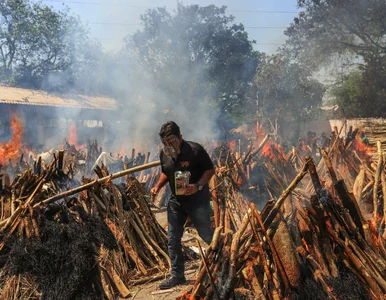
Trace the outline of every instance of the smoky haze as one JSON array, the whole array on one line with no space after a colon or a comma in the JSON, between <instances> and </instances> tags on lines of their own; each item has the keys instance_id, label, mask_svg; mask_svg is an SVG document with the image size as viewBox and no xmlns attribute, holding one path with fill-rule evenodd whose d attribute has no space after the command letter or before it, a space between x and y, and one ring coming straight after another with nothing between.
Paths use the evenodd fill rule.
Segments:
<instances>
[{"instance_id":1,"label":"smoky haze","mask_svg":"<svg viewBox=\"0 0 386 300\"><path fill-rule=\"evenodd\" d=\"M219 116L215 107L209 107L207 101L210 96L204 91L200 91L197 81L208 77L207 71L199 64L193 68L188 52L183 54L183 49L175 55L185 55L184 63L172 66L162 66L162 77L154 73L149 66L144 65L130 45L125 48L115 52L103 52L99 44L89 40L90 47L83 46L78 48L78 52L73 52L74 68L63 72L52 73L43 80L42 89L64 97L73 97L79 94L110 97L117 100L117 108L116 112L97 110L87 113L87 120L103 120L103 128L93 131L96 138L105 151L117 154L125 147L126 153L133 147L143 149L143 151L154 150L159 141L158 134L160 128L165 121L173 120L180 126L182 135L185 139L205 143L218 137L217 121ZM82 144L87 137L81 131L81 120L85 120L82 110L72 110L65 115L68 121L61 125L62 131L45 142L45 149L49 150L63 144L64 139L69 139L70 126L74 121L77 125L78 144ZM68 79L75 70L77 74L76 81L71 83ZM61 108L57 108L57 115L62 116ZM82 59L88 60L85 65L80 64ZM179 90L175 87L182 86ZM127 40L132 38L128 35ZM182 88L188 86L186 90Z\"/></svg>"},{"instance_id":2,"label":"smoky haze","mask_svg":"<svg viewBox=\"0 0 386 300\"><path fill-rule=\"evenodd\" d=\"M184 30L174 26L158 26L141 30L135 34L126 36L124 47L117 51L104 51L99 43L90 39L76 42L78 50L73 53L73 67L63 72L52 73L43 80L42 89L54 91L60 90L66 94L83 93L89 95L101 95L111 97L117 100L117 112L95 111L93 116L88 115L88 119L104 120L104 135L95 136L106 151L117 153L125 146L126 152L132 147L149 150L159 143L158 133L161 126L166 121L173 120L180 126L183 137L188 140L193 140L204 144L219 138L220 107L216 103L222 95L216 84L207 84L215 76L222 76L222 74L213 74L213 67L208 65L208 59L216 60L197 50L205 40L199 40L199 33L184 34L190 30L190 21L182 20ZM236 69L239 75L245 82L253 78L257 62L256 58L251 56L250 60L242 58L241 68ZM252 49L245 38L244 44L243 55L251 55ZM78 112L74 112L69 118L75 121L84 119ZM63 135L56 139L62 140L68 137L68 130L64 126ZM191 26L206 26L204 22L193 20ZM225 33L233 23L219 25ZM149 15L156 13L162 14L162 10L148 10ZM236 80L238 75L232 73L228 82ZM76 81L70 81L71 73L76 73ZM172 19L174 14L165 13L163 17ZM153 37L154 31L159 31L157 38ZM217 10L213 5L208 11ZM155 48L151 43L160 43ZM222 88L228 84L224 81ZM235 103L240 101L236 96ZM245 90L245 84L240 86ZM55 144L52 139L49 144ZM225 14L226 18L232 18ZM177 36L175 40L169 41Z\"/></svg>"}]
</instances>

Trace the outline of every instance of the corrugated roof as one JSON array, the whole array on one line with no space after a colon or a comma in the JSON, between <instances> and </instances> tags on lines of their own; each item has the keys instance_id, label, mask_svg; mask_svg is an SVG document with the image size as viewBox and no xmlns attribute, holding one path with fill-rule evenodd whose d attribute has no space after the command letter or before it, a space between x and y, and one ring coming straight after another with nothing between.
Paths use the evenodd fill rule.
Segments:
<instances>
[{"instance_id":1,"label":"corrugated roof","mask_svg":"<svg viewBox=\"0 0 386 300\"><path fill-rule=\"evenodd\" d=\"M12 87L0 86L0 104L5 103L9 104L22 105L51 106L49 107L62 107L86 109L109 110L116 110L116 102L114 99L103 97L94 97L76 94L68 95L47 93L46 91L25 89Z\"/></svg>"}]
</instances>

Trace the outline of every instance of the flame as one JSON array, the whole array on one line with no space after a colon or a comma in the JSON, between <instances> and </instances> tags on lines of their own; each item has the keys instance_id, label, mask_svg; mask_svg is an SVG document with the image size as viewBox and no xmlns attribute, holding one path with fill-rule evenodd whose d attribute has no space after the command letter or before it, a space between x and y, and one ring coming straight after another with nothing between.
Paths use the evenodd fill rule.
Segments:
<instances>
[{"instance_id":1,"label":"flame","mask_svg":"<svg viewBox=\"0 0 386 300\"><path fill-rule=\"evenodd\" d=\"M272 162L280 161L285 162L286 160L285 155L283 152L281 147L277 144L272 141L268 141L264 146L262 150L262 154L265 158L269 158Z\"/></svg>"},{"instance_id":2,"label":"flame","mask_svg":"<svg viewBox=\"0 0 386 300\"><path fill-rule=\"evenodd\" d=\"M369 152L375 151L374 147L368 146L358 137L356 137L356 138L353 142L353 147L356 151L359 157L364 160L366 161L370 161L371 159Z\"/></svg>"},{"instance_id":3,"label":"flame","mask_svg":"<svg viewBox=\"0 0 386 300\"><path fill-rule=\"evenodd\" d=\"M77 132L78 132L77 128L76 123L72 123L69 128L68 139L68 144L75 146L75 148L79 149L84 147L84 144L78 144L78 139Z\"/></svg>"},{"instance_id":4,"label":"flame","mask_svg":"<svg viewBox=\"0 0 386 300\"><path fill-rule=\"evenodd\" d=\"M310 250L308 245L305 239L304 240L303 236L301 240L303 244L304 245L307 252L310 253Z\"/></svg>"},{"instance_id":5,"label":"flame","mask_svg":"<svg viewBox=\"0 0 386 300\"><path fill-rule=\"evenodd\" d=\"M18 159L21 154L21 147L22 149L21 141L24 131L20 120L15 114L11 114L11 135L12 133L11 139L8 143L4 142L0 144L0 164L7 164L11 160Z\"/></svg>"}]
</instances>

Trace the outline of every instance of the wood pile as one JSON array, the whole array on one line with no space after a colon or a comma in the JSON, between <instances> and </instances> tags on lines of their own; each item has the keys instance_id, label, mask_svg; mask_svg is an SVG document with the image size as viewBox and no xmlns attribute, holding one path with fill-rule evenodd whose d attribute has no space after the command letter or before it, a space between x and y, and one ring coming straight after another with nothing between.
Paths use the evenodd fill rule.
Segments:
<instances>
[{"instance_id":1,"label":"wood pile","mask_svg":"<svg viewBox=\"0 0 386 300\"><path fill-rule=\"evenodd\" d=\"M379 140L384 147L386 144L386 119L382 118L358 118L356 119L347 119L346 122L347 125L344 125L345 129L348 133L350 127L357 128L361 131L365 132L365 134L369 141L371 147L376 150L376 144ZM332 123L340 127L342 120L333 120Z\"/></svg>"},{"instance_id":2,"label":"wood pile","mask_svg":"<svg viewBox=\"0 0 386 300\"><path fill-rule=\"evenodd\" d=\"M19 175L11 182L9 178L0 180L1 193L0 244L0 299L115 299L129 296L133 285L163 278L169 273L170 264L167 252L167 234L156 220L145 197L143 187L133 174L140 174L150 166L158 166L159 162L141 166L110 175L105 165L95 170L100 180L92 180L84 177L79 181L63 171L64 154L58 154L52 163L35 171L30 168ZM114 184L113 179L126 173L126 183ZM187 259L193 259L194 253L185 249Z\"/></svg>"},{"instance_id":3,"label":"wood pile","mask_svg":"<svg viewBox=\"0 0 386 300\"><path fill-rule=\"evenodd\" d=\"M219 149L216 177L211 184L214 206L216 230L213 240L202 259L202 266L198 273L195 283L186 288L178 299L383 299L386 295L386 248L385 244L386 208L386 188L384 154L378 142L379 159L376 163L357 145L355 134L345 138L335 138L326 150L320 149L320 160L316 166L311 156L301 157L302 149L293 149L287 154L280 153L278 145L263 140L260 147L240 153ZM249 190L253 162L260 167L256 170L262 171L260 186L272 197L259 212L254 203L259 205L260 201L244 191ZM249 153L253 153L255 158L247 160ZM272 150L273 155L266 153Z\"/></svg>"}]
</instances>

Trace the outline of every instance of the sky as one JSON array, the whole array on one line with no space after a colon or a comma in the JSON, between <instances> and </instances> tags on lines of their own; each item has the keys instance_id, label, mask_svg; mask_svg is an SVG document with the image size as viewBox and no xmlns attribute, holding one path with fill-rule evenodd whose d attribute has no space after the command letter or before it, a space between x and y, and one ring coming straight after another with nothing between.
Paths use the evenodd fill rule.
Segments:
<instances>
[{"instance_id":1,"label":"sky","mask_svg":"<svg viewBox=\"0 0 386 300\"><path fill-rule=\"evenodd\" d=\"M166 7L171 13L176 7L177 0L41 0L41 2L58 10L67 5L73 14L79 15L82 20L89 28L91 37L98 39L106 50L119 50L123 44L123 40L126 35L135 33L141 26L140 15L144 13L147 8ZM245 27L250 39L256 41L255 49L268 54L274 54L278 48L285 40L284 30L288 26L299 11L296 6L296 0L244 0L240 1L224 0L186 0L181 2L185 5L197 4L201 6L206 6L212 4L218 6L227 5L227 13L235 16L235 23L242 23Z\"/></svg>"}]
</instances>

